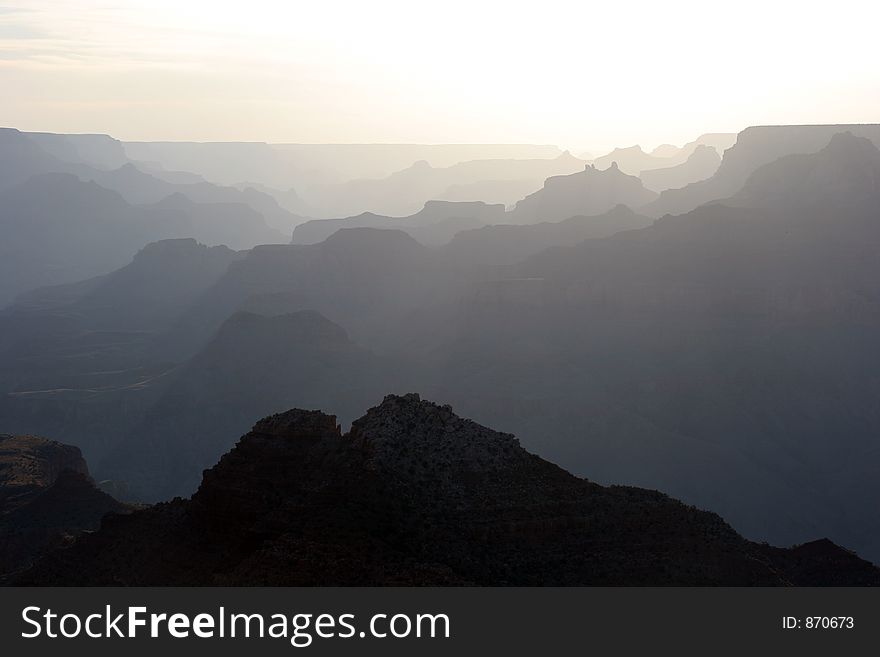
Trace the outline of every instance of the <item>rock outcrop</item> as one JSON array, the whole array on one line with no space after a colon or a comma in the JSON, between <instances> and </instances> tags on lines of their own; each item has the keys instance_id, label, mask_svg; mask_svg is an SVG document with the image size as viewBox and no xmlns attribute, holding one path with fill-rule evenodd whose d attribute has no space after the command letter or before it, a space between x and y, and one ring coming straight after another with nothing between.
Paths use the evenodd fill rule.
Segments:
<instances>
[{"instance_id":1,"label":"rock outcrop","mask_svg":"<svg viewBox=\"0 0 880 657\"><path fill-rule=\"evenodd\" d=\"M79 448L33 436L22 436L0 435L0 513L7 513L25 504L41 491L51 486L63 471L68 470L83 474L89 473Z\"/></svg>"},{"instance_id":2,"label":"rock outcrop","mask_svg":"<svg viewBox=\"0 0 880 657\"><path fill-rule=\"evenodd\" d=\"M87 465L78 448L32 436L0 436L0 584L29 565L42 554L69 544L84 531L97 529L101 518L108 513L126 511L126 507L97 488L89 476Z\"/></svg>"},{"instance_id":3,"label":"rock outcrop","mask_svg":"<svg viewBox=\"0 0 880 657\"><path fill-rule=\"evenodd\" d=\"M332 416L316 411L293 410L261 420L213 469L206 471L198 492L189 500L179 499L125 516L109 516L98 531L66 550L55 551L18 579L20 584L233 585L383 585L404 584L553 585L728 584L733 585L880 584L878 569L839 548L822 543L819 550L805 547L792 551L757 545L744 540L717 516L684 505L657 492L627 487L604 487L576 477L522 449L515 438L458 417L448 408L408 395L387 397L343 434Z\"/></svg>"}]
</instances>

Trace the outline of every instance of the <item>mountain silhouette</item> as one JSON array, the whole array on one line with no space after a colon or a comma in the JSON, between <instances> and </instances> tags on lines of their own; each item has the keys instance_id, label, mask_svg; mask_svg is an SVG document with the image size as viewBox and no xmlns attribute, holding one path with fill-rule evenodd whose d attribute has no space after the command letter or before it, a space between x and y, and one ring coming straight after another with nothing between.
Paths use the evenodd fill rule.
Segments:
<instances>
[{"instance_id":1,"label":"mountain silhouette","mask_svg":"<svg viewBox=\"0 0 880 657\"><path fill-rule=\"evenodd\" d=\"M351 214L364 210L383 215L399 216L414 214L428 199L446 199L450 193L459 194L465 188L471 197L462 200L482 201L493 200L482 196L484 188L504 189L508 192L497 202L507 205L521 198L523 188L527 194L538 189L547 177L576 172L586 163L566 152L557 157L545 159L509 159L464 161L445 167L436 167L424 160L417 161L407 168L380 179L357 179L330 185L312 187L304 191L310 205L329 215ZM498 188L499 181L515 184Z\"/></svg>"},{"instance_id":2,"label":"mountain silhouette","mask_svg":"<svg viewBox=\"0 0 880 657\"><path fill-rule=\"evenodd\" d=\"M591 170L561 177L521 203L480 229L458 231L449 244L427 246L400 229L343 227L318 244L262 244L246 251L204 251L193 243L172 242L126 270L26 293L0 314L0 412L6 432L44 434L79 446L101 479L132 479L146 500L193 489L199 473L255 418L293 405L336 409L344 424L387 390L412 389L453 404L463 415L518 436L526 448L594 481L654 488L720 514L747 538L786 546L824 536L871 559L880 559L880 529L872 503L877 495L877 369L878 289L877 153L869 125L746 129L708 183L732 190L679 215L664 215L652 223L637 198L654 198L637 179L613 170ZM227 321L241 312L271 318L315 312L348 336L339 353L362 351L372 355L366 384L359 365L338 377L353 384L324 385L320 365L302 356L317 384L312 398L306 385L286 388L273 373L263 386L258 373L296 351L257 320L238 324L243 355L261 340L278 346L267 357L254 348L255 370L233 353L210 347ZM99 240L109 236L121 217L140 227L149 215L98 185L57 173L74 191L52 208L53 191L36 186L28 200L50 217L81 206ZM46 265L44 237L65 229L18 210L7 213L27 229L40 227L40 239L25 245L31 259ZM139 473L136 459L117 459L123 442L156 446ZM225 367L222 382L189 367L205 352ZM183 225L191 199L171 197L168 223ZM208 432L207 407L229 426ZM13 251L11 272L27 271L28 261ZM185 371L201 383L172 391ZM88 244L79 249L97 262L104 256ZM255 403L236 415L236 399ZM345 369L327 355L327 371ZM677 190L689 198L702 184ZM439 216L423 210L425 227ZM176 459L176 446L194 440ZM275 387L291 394L273 399Z\"/></svg>"},{"instance_id":3,"label":"mountain silhouette","mask_svg":"<svg viewBox=\"0 0 880 657\"><path fill-rule=\"evenodd\" d=\"M360 179L382 179L422 161L436 168L446 168L461 162L476 160L542 159L551 160L561 154L556 146L521 144L278 144L235 142L123 142L125 152L132 161L153 163L171 171L183 171L201 174L207 181L222 185L235 185L247 181L278 189L288 189L293 180L307 202L313 202L308 190ZM369 210L379 211L378 208L362 207L346 210L331 207L326 209L329 217ZM428 197L424 197L413 207L399 214L415 212Z\"/></svg>"},{"instance_id":4,"label":"mountain silhouette","mask_svg":"<svg viewBox=\"0 0 880 657\"><path fill-rule=\"evenodd\" d=\"M626 206L619 205L606 213L592 217L578 216L557 222L546 222L523 225L494 225L457 233L444 251L459 262L466 262L474 266L489 267L516 264L551 247L573 245L585 240L606 237L622 231L641 228L653 223L651 219L638 215Z\"/></svg>"},{"instance_id":5,"label":"mountain silhouette","mask_svg":"<svg viewBox=\"0 0 880 657\"><path fill-rule=\"evenodd\" d=\"M627 175L638 176L642 170L660 167L666 164L672 164L671 160L667 162L646 153L637 145L623 148L616 148L606 155L593 160L592 165L601 170L605 170L614 165Z\"/></svg>"},{"instance_id":6,"label":"mountain silhouette","mask_svg":"<svg viewBox=\"0 0 880 657\"><path fill-rule=\"evenodd\" d=\"M285 241L284 235L267 227L259 214L248 206L236 203L195 203L181 194L174 194L156 203L134 206L127 203L120 195L93 182L85 182L70 173L49 173L36 176L0 194L0 227L4 236L0 249L0 306L12 301L18 294L42 286L68 283L107 273L122 266L145 244L162 239L191 237L208 244L226 244L236 248L246 248L258 243Z\"/></svg>"},{"instance_id":7,"label":"mountain silhouette","mask_svg":"<svg viewBox=\"0 0 880 657\"><path fill-rule=\"evenodd\" d=\"M121 167L108 171L98 171L81 174L84 179L93 180L103 187L117 192L130 204L150 204L159 202L173 195L180 194L195 203L238 204L247 206L260 214L268 226L279 231L288 232L301 220L280 207L275 199L270 195L249 187L240 190L233 187L222 187L207 182L185 183L172 183L143 171L130 162ZM265 229L262 234L255 230L253 235L248 238L254 244L262 241L278 241L278 236Z\"/></svg>"},{"instance_id":8,"label":"mountain silhouette","mask_svg":"<svg viewBox=\"0 0 880 657\"><path fill-rule=\"evenodd\" d=\"M609 168L615 161L621 170L629 175L639 176L646 171L672 168L682 165L693 156L696 151L700 149L710 148L721 154L736 142L736 135L729 133L707 133L679 148L670 144L664 144L656 148L649 154L643 151L641 147L637 145L625 148L616 148L609 153L592 161L593 165L602 170ZM692 178L685 183L703 179L701 178Z\"/></svg>"},{"instance_id":9,"label":"mountain silhouette","mask_svg":"<svg viewBox=\"0 0 880 657\"><path fill-rule=\"evenodd\" d=\"M365 336L375 347L387 340L393 342L401 336L392 326L410 321L416 308L436 306L449 291L450 280L457 273L431 249L422 245L401 230L365 228L346 228L337 231L326 240L315 245L265 245L251 250L244 259L234 264L182 318L174 334L169 337L178 356L189 357L205 342L230 315L241 309L256 309L263 314L276 314L308 309L316 311L345 328L356 342L363 344ZM251 302L259 305L245 308Z\"/></svg>"},{"instance_id":10,"label":"mountain silhouette","mask_svg":"<svg viewBox=\"0 0 880 657\"><path fill-rule=\"evenodd\" d=\"M0 435L0 583L5 583L17 573L27 568L45 552L67 546L84 531L97 529L104 514L125 512L129 508L96 488L89 475L87 466L78 448L33 436Z\"/></svg>"},{"instance_id":11,"label":"mountain silhouette","mask_svg":"<svg viewBox=\"0 0 880 657\"><path fill-rule=\"evenodd\" d=\"M8 128L0 128L0 192L26 182L31 176L54 172L68 172L76 168L66 163L61 161L46 151L20 131Z\"/></svg>"},{"instance_id":12,"label":"mountain silhouette","mask_svg":"<svg viewBox=\"0 0 880 657\"><path fill-rule=\"evenodd\" d=\"M788 155L761 167L751 174L742 189L727 202L748 207L771 207L836 203L853 204L862 202L867 198L880 196L880 151L875 143L865 138L853 136L851 132L836 133L826 147L816 153Z\"/></svg>"},{"instance_id":13,"label":"mountain silhouette","mask_svg":"<svg viewBox=\"0 0 880 657\"><path fill-rule=\"evenodd\" d=\"M582 171L568 175L548 178L541 189L519 201L508 216L507 223L524 224L563 220L575 216L593 216L602 214L621 204L634 208L645 205L655 197L655 193L645 189L638 178L625 174L613 163L607 170L599 170L589 165Z\"/></svg>"},{"instance_id":14,"label":"mountain silhouette","mask_svg":"<svg viewBox=\"0 0 880 657\"><path fill-rule=\"evenodd\" d=\"M292 243L297 244L314 244L325 240L341 228L385 228L402 230L420 243L428 245L437 245L446 243L459 231L504 221L504 205L489 205L480 201L468 202L428 201L418 213L407 217L389 217L366 213L357 216L340 219L312 220L299 225L294 229Z\"/></svg>"},{"instance_id":15,"label":"mountain silhouette","mask_svg":"<svg viewBox=\"0 0 880 657\"><path fill-rule=\"evenodd\" d=\"M0 411L5 431L35 433L52 436L81 447L95 465L115 440L140 421L141 414L153 403L174 363L156 343L202 295L220 278L232 262L244 256L223 247L206 247L191 240L172 240L149 245L136 255L131 263L113 273L80 283L43 289L25 296L0 314Z\"/></svg>"},{"instance_id":16,"label":"mountain silhouette","mask_svg":"<svg viewBox=\"0 0 880 657\"><path fill-rule=\"evenodd\" d=\"M73 547L48 555L16 580L18 584L211 585L397 585L454 584L503 585L721 585L774 585L877 584L878 569L826 541L792 550L768 548L744 540L716 515L688 507L657 492L627 487L603 487L572 475L521 448L514 437L457 417L448 406L438 406L411 394L386 397L342 434L335 417L318 411L293 410L263 419L204 475L198 491L188 500L179 499L128 515L107 517L98 532L80 539Z\"/></svg>"},{"instance_id":17,"label":"mountain silhouette","mask_svg":"<svg viewBox=\"0 0 880 657\"><path fill-rule=\"evenodd\" d=\"M760 126L747 128L739 134L735 145L723 153L722 161L716 173L709 179L690 184L680 189L671 189L663 192L659 198L640 210L651 216L686 213L706 203L731 197L739 191L752 173L760 167L787 155L814 153L824 148L835 134L846 132L869 139L876 144L880 144L880 125L857 125Z\"/></svg>"},{"instance_id":18,"label":"mountain silhouette","mask_svg":"<svg viewBox=\"0 0 880 657\"><path fill-rule=\"evenodd\" d=\"M169 375L159 398L127 440L121 441L102 466L103 471L113 472L141 499L165 499L194 492L202 470L218 459L252 423L253 417L270 414L294 404L306 407L318 407L333 402L349 422L382 390L390 368L381 368L377 358L351 342L344 330L312 310L269 316L239 311L226 320L207 346Z\"/></svg>"},{"instance_id":19,"label":"mountain silhouette","mask_svg":"<svg viewBox=\"0 0 880 657\"><path fill-rule=\"evenodd\" d=\"M693 152L687 160L681 164L672 167L642 170L639 175L646 188L657 192L661 192L667 189L674 189L683 187L691 183L710 178L717 170L722 158L712 146L700 145Z\"/></svg>"}]
</instances>

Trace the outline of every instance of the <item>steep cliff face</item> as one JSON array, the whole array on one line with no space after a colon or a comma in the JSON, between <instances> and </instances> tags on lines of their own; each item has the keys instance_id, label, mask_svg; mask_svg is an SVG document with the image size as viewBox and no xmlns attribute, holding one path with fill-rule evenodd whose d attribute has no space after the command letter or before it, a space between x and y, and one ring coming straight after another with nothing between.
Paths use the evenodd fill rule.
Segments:
<instances>
[{"instance_id":1,"label":"steep cliff face","mask_svg":"<svg viewBox=\"0 0 880 657\"><path fill-rule=\"evenodd\" d=\"M109 517L98 531L67 550L55 552L18 580L22 584L63 583L298 585L425 584L539 585L622 584L860 584L880 582L876 568L831 544L792 551L759 546L744 540L716 515L699 511L653 491L624 487L603 487L575 477L522 449L514 437L457 417L448 406L435 405L412 394L387 397L342 435L334 417L317 411L293 410L262 420L204 476L200 489L190 500L177 500L128 515Z\"/></svg>"},{"instance_id":2,"label":"steep cliff face","mask_svg":"<svg viewBox=\"0 0 880 657\"><path fill-rule=\"evenodd\" d=\"M43 553L70 544L82 531L97 529L101 518L107 513L125 511L126 507L96 488L89 475L87 466L78 448L32 436L0 436L0 583L27 567Z\"/></svg>"},{"instance_id":3,"label":"steep cliff face","mask_svg":"<svg viewBox=\"0 0 880 657\"><path fill-rule=\"evenodd\" d=\"M9 512L31 500L36 494L52 485L63 470L67 470L88 475L88 470L79 448L33 436L22 436L0 435L0 514Z\"/></svg>"}]
</instances>

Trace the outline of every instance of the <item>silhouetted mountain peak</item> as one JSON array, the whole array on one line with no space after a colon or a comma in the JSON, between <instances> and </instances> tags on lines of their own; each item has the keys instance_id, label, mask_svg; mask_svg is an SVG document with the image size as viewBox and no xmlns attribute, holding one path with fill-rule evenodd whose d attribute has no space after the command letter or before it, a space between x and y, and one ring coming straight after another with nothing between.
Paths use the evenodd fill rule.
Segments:
<instances>
[{"instance_id":1,"label":"silhouetted mountain peak","mask_svg":"<svg viewBox=\"0 0 880 657\"><path fill-rule=\"evenodd\" d=\"M817 555L761 546L745 541L716 515L687 506L654 491L625 487L603 487L574 476L521 448L515 438L454 415L451 409L408 394L387 396L342 434L335 416L314 410L295 409L262 419L213 467L204 471L201 485L190 500L177 500L110 521L71 548L50 555L20 579L18 583L213 584L439 584L443 583L576 585L593 584L764 584L877 583L878 569L840 550L822 547Z\"/></svg>"},{"instance_id":2,"label":"silhouetted mountain peak","mask_svg":"<svg viewBox=\"0 0 880 657\"><path fill-rule=\"evenodd\" d=\"M509 215L515 223L536 223L544 221L559 221L574 216L594 216L603 214L619 204L640 207L656 197L655 193L645 188L638 177L625 174L613 160L607 169L601 170L592 165L586 165L583 171L547 178L543 188L521 200Z\"/></svg>"},{"instance_id":3,"label":"silhouetted mountain peak","mask_svg":"<svg viewBox=\"0 0 880 657\"><path fill-rule=\"evenodd\" d=\"M605 216L613 218L632 217L638 215L632 208L625 204L622 203L617 205L607 212Z\"/></svg>"},{"instance_id":4,"label":"silhouetted mountain peak","mask_svg":"<svg viewBox=\"0 0 880 657\"><path fill-rule=\"evenodd\" d=\"M500 433L455 415L451 406L421 400L418 394L411 393L403 395L387 395L382 402L352 424L351 438L369 452L373 463L406 479L432 479L449 482L468 473L481 472L506 468L521 460L524 453L515 437L509 434Z\"/></svg>"},{"instance_id":5,"label":"silhouetted mountain peak","mask_svg":"<svg viewBox=\"0 0 880 657\"><path fill-rule=\"evenodd\" d=\"M869 160L875 160L880 159L880 151L872 141L866 138L853 135L851 131L846 131L834 134L828 144L820 153L838 155L842 155L848 157L858 155Z\"/></svg>"},{"instance_id":6,"label":"silhouetted mountain peak","mask_svg":"<svg viewBox=\"0 0 880 657\"><path fill-rule=\"evenodd\" d=\"M276 437L283 440L294 440L307 437L315 437L327 434L341 436L341 431L334 415L329 415L317 410L290 409L290 410L261 419L254 426L249 434L264 437Z\"/></svg>"}]
</instances>

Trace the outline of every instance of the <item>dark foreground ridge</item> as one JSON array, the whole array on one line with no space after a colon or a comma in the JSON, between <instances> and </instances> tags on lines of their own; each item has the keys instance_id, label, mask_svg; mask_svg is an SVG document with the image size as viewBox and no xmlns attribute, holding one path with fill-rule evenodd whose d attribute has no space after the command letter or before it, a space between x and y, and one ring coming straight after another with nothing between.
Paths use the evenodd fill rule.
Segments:
<instances>
[{"instance_id":1,"label":"dark foreground ridge","mask_svg":"<svg viewBox=\"0 0 880 657\"><path fill-rule=\"evenodd\" d=\"M628 487L604 487L576 477L521 448L514 437L457 417L451 410L410 395L387 397L342 435L335 417L316 411L293 410L261 420L214 468L206 471L198 492L189 500L178 499L126 515L107 515L100 530L46 556L17 582L34 585L410 585L472 584L490 585L864 585L880 583L879 569L825 540L788 550L747 542L716 515L689 507L658 492Z\"/></svg>"}]
</instances>

